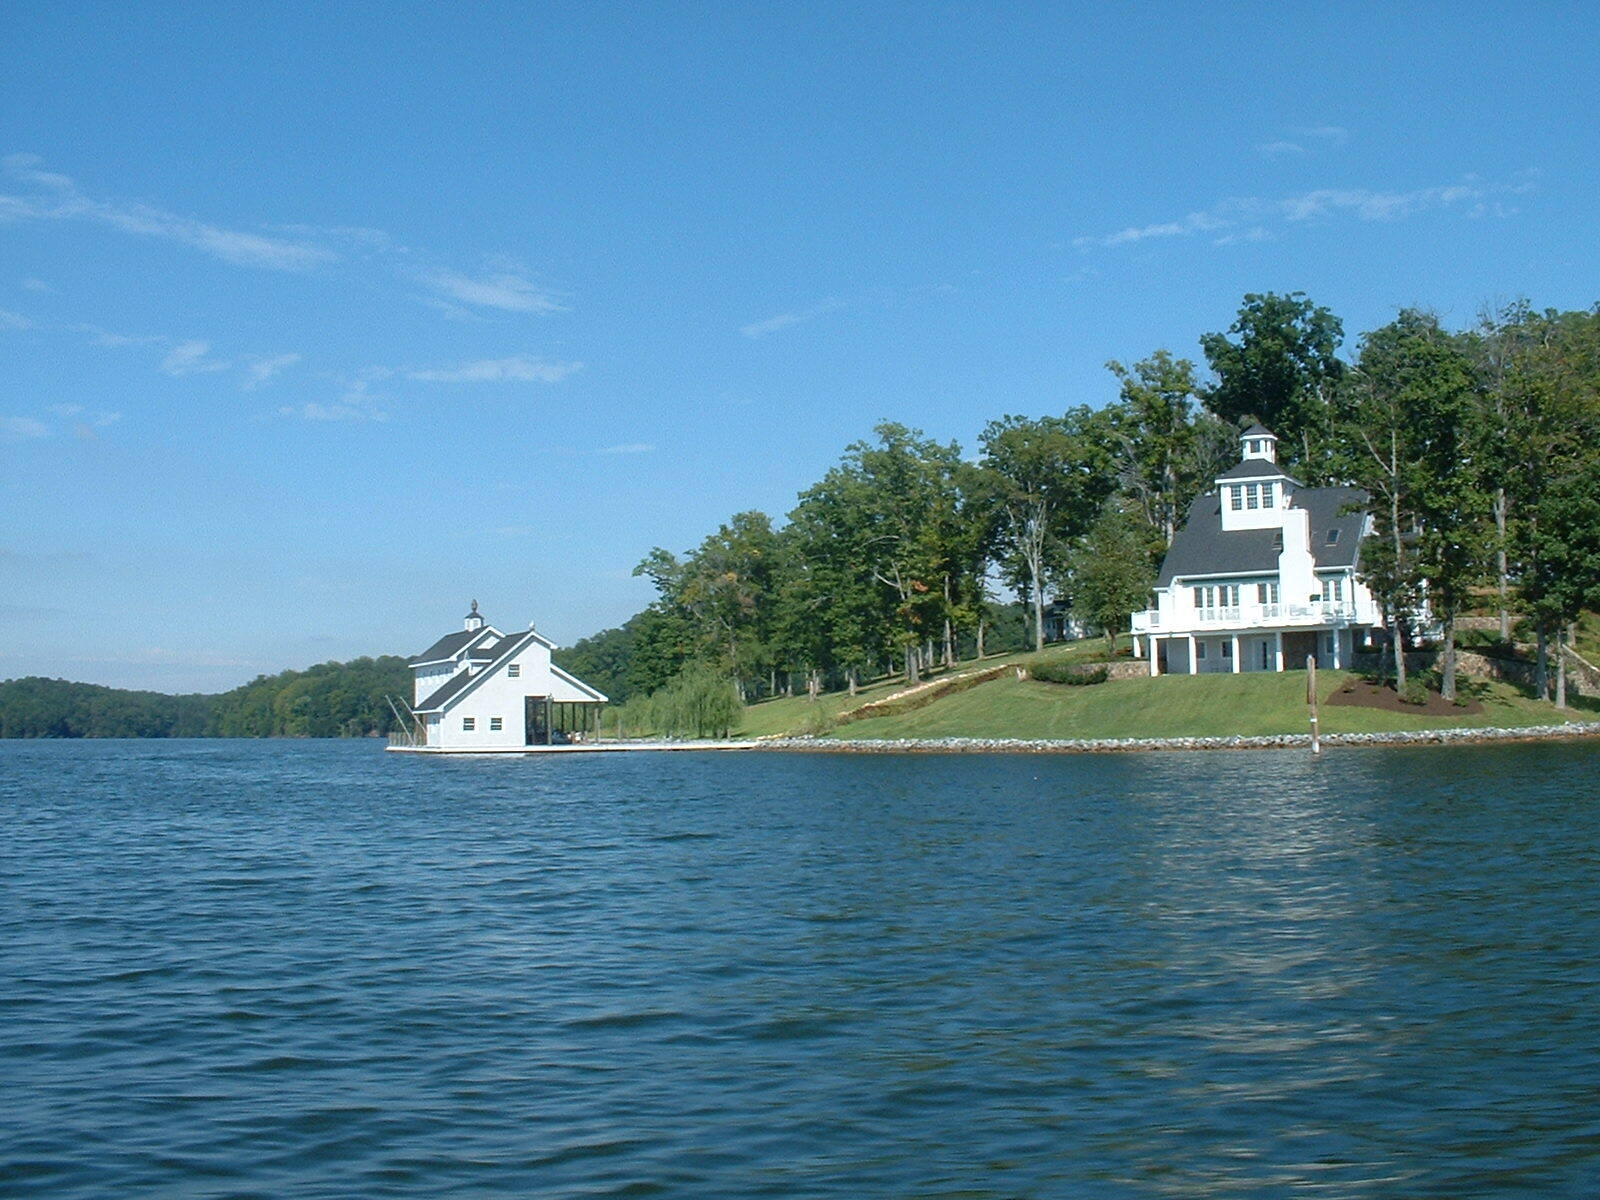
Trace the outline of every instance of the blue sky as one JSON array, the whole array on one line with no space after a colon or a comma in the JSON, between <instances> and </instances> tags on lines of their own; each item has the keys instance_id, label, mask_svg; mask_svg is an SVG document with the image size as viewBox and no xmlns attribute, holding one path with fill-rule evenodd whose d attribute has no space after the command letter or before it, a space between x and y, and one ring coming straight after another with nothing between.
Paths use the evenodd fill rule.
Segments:
<instances>
[{"instance_id":1,"label":"blue sky","mask_svg":"<svg viewBox=\"0 0 1600 1200\"><path fill-rule=\"evenodd\" d=\"M654 545L688 548L733 512L756 507L777 514L885 416L971 446L987 418L1108 402L1116 392L1104 362L1166 348L1196 358L1199 334L1228 326L1244 292L1302 290L1339 313L1352 336L1420 303L1458 324L1517 294L1563 309L1595 303L1600 123L1592 59L1600 18L1582 6L1124 5L760 5L12 6L0 104L0 678L35 673L160 690L221 690L263 672L365 653L412 652L455 623L475 596L492 620L570 641L621 621L651 598L630 568Z\"/></svg>"}]
</instances>

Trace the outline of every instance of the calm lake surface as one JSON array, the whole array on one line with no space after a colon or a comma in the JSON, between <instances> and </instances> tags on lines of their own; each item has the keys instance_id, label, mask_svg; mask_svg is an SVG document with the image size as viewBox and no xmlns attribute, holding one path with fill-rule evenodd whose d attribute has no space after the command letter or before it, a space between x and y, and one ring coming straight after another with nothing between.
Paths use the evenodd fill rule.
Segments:
<instances>
[{"instance_id":1,"label":"calm lake surface","mask_svg":"<svg viewBox=\"0 0 1600 1200\"><path fill-rule=\"evenodd\" d=\"M375 742L0 742L0 1194L10 1197L1282 1197L1594 1197L1600 1180L1600 746L1575 744L1500 748L1260 752L1093 757L680 754L434 761L384 754Z\"/></svg>"}]
</instances>

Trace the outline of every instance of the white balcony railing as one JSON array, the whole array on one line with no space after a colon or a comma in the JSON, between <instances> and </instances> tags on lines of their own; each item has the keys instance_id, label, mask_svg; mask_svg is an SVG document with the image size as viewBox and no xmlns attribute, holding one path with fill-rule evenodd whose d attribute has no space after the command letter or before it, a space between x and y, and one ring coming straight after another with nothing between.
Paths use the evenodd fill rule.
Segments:
<instances>
[{"instance_id":1,"label":"white balcony railing","mask_svg":"<svg viewBox=\"0 0 1600 1200\"><path fill-rule=\"evenodd\" d=\"M1132 613L1131 628L1133 633L1174 632L1228 628L1261 628L1305 626L1336 626L1361 620L1356 605L1349 600L1333 602L1310 602L1302 604L1253 604L1192 609L1164 613L1158 608Z\"/></svg>"}]
</instances>

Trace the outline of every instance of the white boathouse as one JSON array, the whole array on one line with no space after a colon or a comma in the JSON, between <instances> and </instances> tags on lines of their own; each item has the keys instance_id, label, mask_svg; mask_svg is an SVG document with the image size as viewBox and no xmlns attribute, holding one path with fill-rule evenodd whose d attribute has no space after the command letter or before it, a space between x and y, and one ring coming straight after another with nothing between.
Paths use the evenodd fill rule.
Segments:
<instances>
[{"instance_id":1,"label":"white boathouse","mask_svg":"<svg viewBox=\"0 0 1600 1200\"><path fill-rule=\"evenodd\" d=\"M583 742L598 734L600 712L608 697L554 665L550 653L556 646L533 629L504 633L486 621L473 600L462 630L447 634L409 661L414 677L409 729L391 737L390 749L435 752L490 752Z\"/></svg>"}]
</instances>

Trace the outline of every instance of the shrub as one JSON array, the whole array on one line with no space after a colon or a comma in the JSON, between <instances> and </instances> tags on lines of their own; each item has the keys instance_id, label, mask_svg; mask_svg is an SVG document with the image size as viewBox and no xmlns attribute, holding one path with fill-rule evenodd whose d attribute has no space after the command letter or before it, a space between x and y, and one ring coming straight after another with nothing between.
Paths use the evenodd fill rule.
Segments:
<instances>
[{"instance_id":1,"label":"shrub","mask_svg":"<svg viewBox=\"0 0 1600 1200\"><path fill-rule=\"evenodd\" d=\"M1044 682L1077 686L1092 685L1105 682L1109 675L1108 667L1104 665L1085 670L1081 667L1063 663L1043 663L1029 668L1032 678Z\"/></svg>"},{"instance_id":2,"label":"shrub","mask_svg":"<svg viewBox=\"0 0 1600 1200\"><path fill-rule=\"evenodd\" d=\"M832 732L839 725L838 716L824 708L814 708L807 712L801 724L800 731L804 736L817 737L824 736Z\"/></svg>"},{"instance_id":3,"label":"shrub","mask_svg":"<svg viewBox=\"0 0 1600 1200\"><path fill-rule=\"evenodd\" d=\"M1427 686L1421 679L1413 678L1408 680L1406 685L1399 695L1399 700L1403 703L1418 706L1426 705L1429 697L1429 692Z\"/></svg>"}]
</instances>

